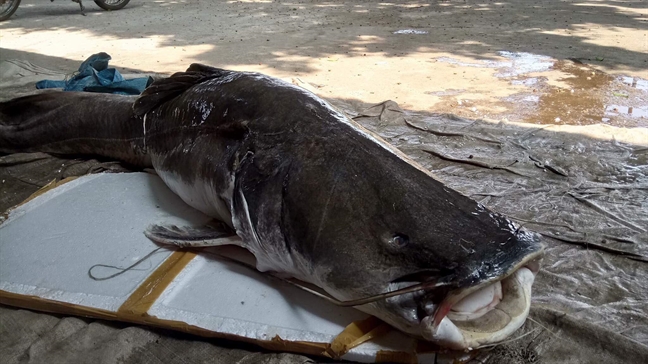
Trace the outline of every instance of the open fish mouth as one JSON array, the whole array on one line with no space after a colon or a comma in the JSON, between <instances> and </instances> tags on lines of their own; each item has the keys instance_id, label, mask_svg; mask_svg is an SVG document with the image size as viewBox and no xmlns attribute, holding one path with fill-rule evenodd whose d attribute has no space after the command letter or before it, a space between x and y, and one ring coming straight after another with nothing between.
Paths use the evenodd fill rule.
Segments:
<instances>
[{"instance_id":1,"label":"open fish mouth","mask_svg":"<svg viewBox=\"0 0 648 364\"><path fill-rule=\"evenodd\" d=\"M538 259L528 263L511 274L496 281L451 292L438 305L419 305L420 329L420 335L425 339L451 349L464 350L469 350L500 342L505 339L522 326L526 319L530 310L532 285L540 265Z\"/></svg>"}]
</instances>

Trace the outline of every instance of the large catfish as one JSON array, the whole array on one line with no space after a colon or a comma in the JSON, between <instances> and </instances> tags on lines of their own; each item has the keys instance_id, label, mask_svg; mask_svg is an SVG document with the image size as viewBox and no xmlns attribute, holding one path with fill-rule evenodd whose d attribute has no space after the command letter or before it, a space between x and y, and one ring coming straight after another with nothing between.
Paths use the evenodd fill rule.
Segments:
<instances>
[{"instance_id":1,"label":"large catfish","mask_svg":"<svg viewBox=\"0 0 648 364\"><path fill-rule=\"evenodd\" d=\"M289 276L316 285L341 302L358 302L358 309L373 315L407 333L454 349L474 348L502 341L521 326L529 313L531 288L544 249L539 237L436 180L429 172L318 97L298 87L261 74L230 71L194 64L186 71L156 82L139 97L84 93L52 92L14 99L0 104L0 151L4 153L38 151L61 154L99 155L142 166L153 166L166 185L191 206L229 226L240 238L240 245L256 256L257 269ZM223 229L217 224L201 227L151 226L145 233L155 242L185 246L206 246L222 244Z\"/></svg>"}]
</instances>

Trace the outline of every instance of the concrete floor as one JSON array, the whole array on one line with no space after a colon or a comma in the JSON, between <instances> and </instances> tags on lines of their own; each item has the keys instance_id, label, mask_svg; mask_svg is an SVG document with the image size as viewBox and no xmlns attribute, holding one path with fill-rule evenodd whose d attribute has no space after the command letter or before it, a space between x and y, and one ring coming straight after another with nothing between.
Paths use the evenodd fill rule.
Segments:
<instances>
[{"instance_id":1,"label":"concrete floor","mask_svg":"<svg viewBox=\"0 0 648 364\"><path fill-rule=\"evenodd\" d=\"M625 127L648 126L648 7L643 0L615 1L607 0L573 1L544 0L534 1L344 1L198 1L133 0L123 11L105 12L87 0L87 16L80 15L77 4L65 0L49 1L24 0L17 12L10 20L0 24L0 46L4 48L2 58L12 57L30 59L42 66L72 70L89 55L103 50L113 56L113 65L133 70L169 73L183 70L194 61L219 67L261 72L287 79L297 78L323 97L379 102L390 98L406 109L450 113L495 121L506 120L533 123L590 124L603 122ZM544 57L520 58L520 51Z\"/></svg>"}]
</instances>

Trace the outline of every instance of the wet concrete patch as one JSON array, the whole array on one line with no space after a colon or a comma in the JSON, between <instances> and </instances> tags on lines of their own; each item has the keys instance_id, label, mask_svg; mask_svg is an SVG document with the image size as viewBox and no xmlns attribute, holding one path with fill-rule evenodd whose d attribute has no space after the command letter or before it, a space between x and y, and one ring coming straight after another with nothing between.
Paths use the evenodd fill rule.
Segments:
<instances>
[{"instance_id":1,"label":"wet concrete patch","mask_svg":"<svg viewBox=\"0 0 648 364\"><path fill-rule=\"evenodd\" d=\"M613 116L626 115L630 117L641 118L648 118L648 106L644 107L631 107L616 105L607 105L605 111L605 115Z\"/></svg>"},{"instance_id":2,"label":"wet concrete patch","mask_svg":"<svg viewBox=\"0 0 648 364\"><path fill-rule=\"evenodd\" d=\"M592 67L577 60L557 60L547 56L521 52L499 51L498 55L504 60L488 60L464 61L449 57L436 58L437 62L449 63L461 67L489 68L497 70L492 75L501 80L508 80L510 85L522 90L501 98L499 103L477 100L461 100L457 96L463 93L470 95L471 89L458 91L453 89L425 93L443 98L435 106L442 108L449 108L463 116L476 116L498 120L510 120L538 124L590 125L601 123L617 126L629 127L648 126L648 80L630 76L613 76ZM495 110L495 105L505 110L501 112Z\"/></svg>"},{"instance_id":3,"label":"wet concrete patch","mask_svg":"<svg viewBox=\"0 0 648 364\"><path fill-rule=\"evenodd\" d=\"M499 70L495 75L497 77L513 77L529 73L546 71L553 66L554 61L551 57L523 52L498 51L498 55L507 59L504 61L499 61L485 60L473 62L464 62L454 58L448 57L441 57L437 58L437 62L444 62L461 66L483 68L494 68Z\"/></svg>"},{"instance_id":4,"label":"wet concrete patch","mask_svg":"<svg viewBox=\"0 0 648 364\"><path fill-rule=\"evenodd\" d=\"M429 91L423 92L428 95L439 96L453 96L458 95L465 92L467 90L463 89L447 89L445 90L432 92L434 91Z\"/></svg>"},{"instance_id":5,"label":"wet concrete patch","mask_svg":"<svg viewBox=\"0 0 648 364\"><path fill-rule=\"evenodd\" d=\"M436 59L439 62L449 63L454 65L467 67L486 68L500 68L507 67L510 63L510 62L486 60L473 62L466 62L450 57L440 57Z\"/></svg>"},{"instance_id":6,"label":"wet concrete patch","mask_svg":"<svg viewBox=\"0 0 648 364\"><path fill-rule=\"evenodd\" d=\"M516 96L537 96L537 105L531 106L527 105L528 110L521 110L525 121L538 124L557 124L586 125L604 123L620 126L643 126L648 125L648 115L646 111L648 103L648 93L635 86L642 85L645 80L629 77L617 78L583 64L566 60L556 62L552 69L562 72L568 76L559 79L566 87L551 85L544 80L529 83L529 87L533 87L532 94L526 93ZM526 81L514 80L526 85Z\"/></svg>"},{"instance_id":7,"label":"wet concrete patch","mask_svg":"<svg viewBox=\"0 0 648 364\"><path fill-rule=\"evenodd\" d=\"M619 79L625 84L634 88L645 91L648 91L648 80L644 80L639 78L634 77L622 76Z\"/></svg>"},{"instance_id":8,"label":"wet concrete patch","mask_svg":"<svg viewBox=\"0 0 648 364\"><path fill-rule=\"evenodd\" d=\"M428 34L428 31L416 29L403 29L395 31L394 30L393 34L415 34L417 35Z\"/></svg>"},{"instance_id":9,"label":"wet concrete patch","mask_svg":"<svg viewBox=\"0 0 648 364\"><path fill-rule=\"evenodd\" d=\"M516 85L523 85L529 87L538 84L539 80L538 78L532 77L533 78L528 78L520 80L515 80L511 81L511 84Z\"/></svg>"},{"instance_id":10,"label":"wet concrete patch","mask_svg":"<svg viewBox=\"0 0 648 364\"><path fill-rule=\"evenodd\" d=\"M498 54L510 60L510 66L507 66L500 70L501 71L494 75L497 77L513 77L529 73L546 71L554 65L554 61L551 57L540 55L523 52L516 52L500 51Z\"/></svg>"},{"instance_id":11,"label":"wet concrete patch","mask_svg":"<svg viewBox=\"0 0 648 364\"><path fill-rule=\"evenodd\" d=\"M568 61L558 61L552 69L562 71L570 76L558 80L567 84L568 88L548 85L545 81L541 86L541 92L535 112L524 119L529 122L543 124L568 124L579 125L601 123L604 116L605 104L603 90L613 81L613 77L585 66Z\"/></svg>"}]
</instances>

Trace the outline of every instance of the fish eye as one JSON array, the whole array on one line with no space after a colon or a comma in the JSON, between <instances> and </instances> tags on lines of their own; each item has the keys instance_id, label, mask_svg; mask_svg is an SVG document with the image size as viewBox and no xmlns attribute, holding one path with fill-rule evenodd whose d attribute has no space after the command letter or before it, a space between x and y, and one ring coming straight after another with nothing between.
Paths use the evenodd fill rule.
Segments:
<instances>
[{"instance_id":1,"label":"fish eye","mask_svg":"<svg viewBox=\"0 0 648 364\"><path fill-rule=\"evenodd\" d=\"M409 238L407 235L398 233L391 238L390 243L394 246L400 248L402 248L406 246L409 242Z\"/></svg>"}]
</instances>

